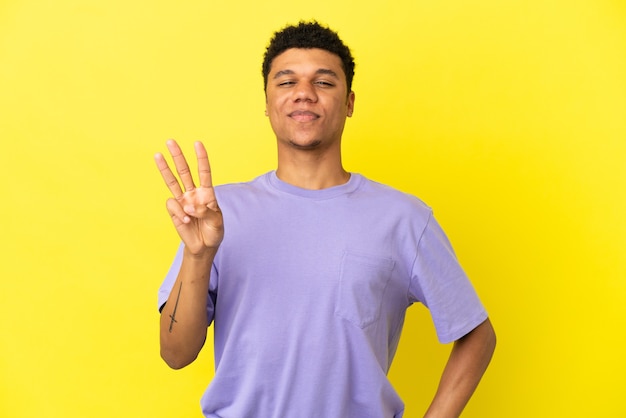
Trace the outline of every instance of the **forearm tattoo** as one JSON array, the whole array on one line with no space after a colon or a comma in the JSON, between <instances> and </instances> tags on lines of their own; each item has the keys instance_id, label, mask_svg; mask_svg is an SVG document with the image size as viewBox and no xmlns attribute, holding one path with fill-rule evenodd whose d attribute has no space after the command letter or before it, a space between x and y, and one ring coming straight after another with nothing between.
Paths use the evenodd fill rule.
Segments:
<instances>
[{"instance_id":1,"label":"forearm tattoo","mask_svg":"<svg viewBox=\"0 0 626 418\"><path fill-rule=\"evenodd\" d=\"M173 328L174 323L178 322L175 318L178 305L181 293L182 287L182 281L179 288L177 297L172 314L168 316L170 316L171 320L169 328L169 332L171 333Z\"/></svg>"}]
</instances>

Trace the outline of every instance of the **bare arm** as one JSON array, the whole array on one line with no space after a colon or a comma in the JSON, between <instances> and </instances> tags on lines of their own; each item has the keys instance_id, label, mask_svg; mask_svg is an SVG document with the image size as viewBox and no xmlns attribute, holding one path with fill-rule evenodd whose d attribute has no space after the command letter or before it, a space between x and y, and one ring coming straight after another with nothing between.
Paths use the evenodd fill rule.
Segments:
<instances>
[{"instance_id":1,"label":"bare arm","mask_svg":"<svg viewBox=\"0 0 626 418\"><path fill-rule=\"evenodd\" d=\"M175 227L184 244L183 258L179 274L161 314L160 325L160 336L161 356L170 367L177 369L186 366L196 358L203 346L206 338L208 323L206 310L211 268L214 257L223 238L223 219L214 193L208 156L203 145L199 141L195 144L198 166L200 185L196 187L184 156L175 141L168 141L167 146L172 157L180 179L180 184L169 167L162 154L156 154L155 160L164 180L174 197L169 199L166 206Z\"/></svg>"},{"instance_id":2,"label":"bare arm","mask_svg":"<svg viewBox=\"0 0 626 418\"><path fill-rule=\"evenodd\" d=\"M437 392L424 418L455 418L459 416L472 395L484 373L492 357L496 343L496 339L494 330L489 319L488 319L463 337L455 342L451 353L441 378Z\"/></svg>"}]
</instances>

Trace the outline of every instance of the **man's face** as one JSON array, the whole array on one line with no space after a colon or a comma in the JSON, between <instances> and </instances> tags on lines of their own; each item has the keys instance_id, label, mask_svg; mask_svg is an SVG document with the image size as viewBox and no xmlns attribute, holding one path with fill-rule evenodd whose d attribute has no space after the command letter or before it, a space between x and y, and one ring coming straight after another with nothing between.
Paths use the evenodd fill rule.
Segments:
<instances>
[{"instance_id":1,"label":"man's face","mask_svg":"<svg viewBox=\"0 0 626 418\"><path fill-rule=\"evenodd\" d=\"M321 49L307 49L291 48L275 57L271 65L266 88L266 111L280 147L286 146L304 150L322 149L335 145L338 149L346 118L352 115L354 103L353 91L348 94L345 74L340 59L337 55Z\"/></svg>"}]
</instances>

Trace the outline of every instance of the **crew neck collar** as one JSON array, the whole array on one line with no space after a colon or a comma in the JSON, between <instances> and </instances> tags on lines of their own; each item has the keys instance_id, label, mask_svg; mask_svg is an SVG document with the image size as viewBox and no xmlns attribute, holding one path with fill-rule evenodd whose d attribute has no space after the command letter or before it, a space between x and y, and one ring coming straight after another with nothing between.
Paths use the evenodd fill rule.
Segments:
<instances>
[{"instance_id":1,"label":"crew neck collar","mask_svg":"<svg viewBox=\"0 0 626 418\"><path fill-rule=\"evenodd\" d=\"M266 178L270 186L282 192L305 198L318 200L329 199L353 192L358 188L362 179L362 175L355 173L350 173L350 177L346 183L328 188L316 190L301 188L285 182L278 178L275 170L266 174Z\"/></svg>"}]
</instances>

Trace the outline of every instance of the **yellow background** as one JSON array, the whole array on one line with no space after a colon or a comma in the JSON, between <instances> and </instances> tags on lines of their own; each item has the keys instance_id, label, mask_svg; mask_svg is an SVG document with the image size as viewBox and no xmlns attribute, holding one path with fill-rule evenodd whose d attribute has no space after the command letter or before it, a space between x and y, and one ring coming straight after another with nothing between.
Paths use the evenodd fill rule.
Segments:
<instances>
[{"instance_id":1,"label":"yellow background","mask_svg":"<svg viewBox=\"0 0 626 418\"><path fill-rule=\"evenodd\" d=\"M356 55L356 113L345 129L345 167L417 195L433 207L490 313L500 339L494 360L464 417L624 417L626 301L626 3L616 0L411 0L383 2L321 0L317 2L65 0L1 0L0 7L0 155L2 260L0 271L0 417L200 417L198 401L213 371L211 343L195 364L181 371L170 371L159 358L156 293L178 243L163 205L168 194L151 159L172 136L190 153L193 140L204 139L212 159L216 183L247 180L275 166L274 139L265 116L260 63L269 36L285 24L314 17L336 29ZM450 347L438 345L425 308L413 307L390 376L407 404L406 418L420 417L428 404Z\"/></svg>"}]
</instances>

